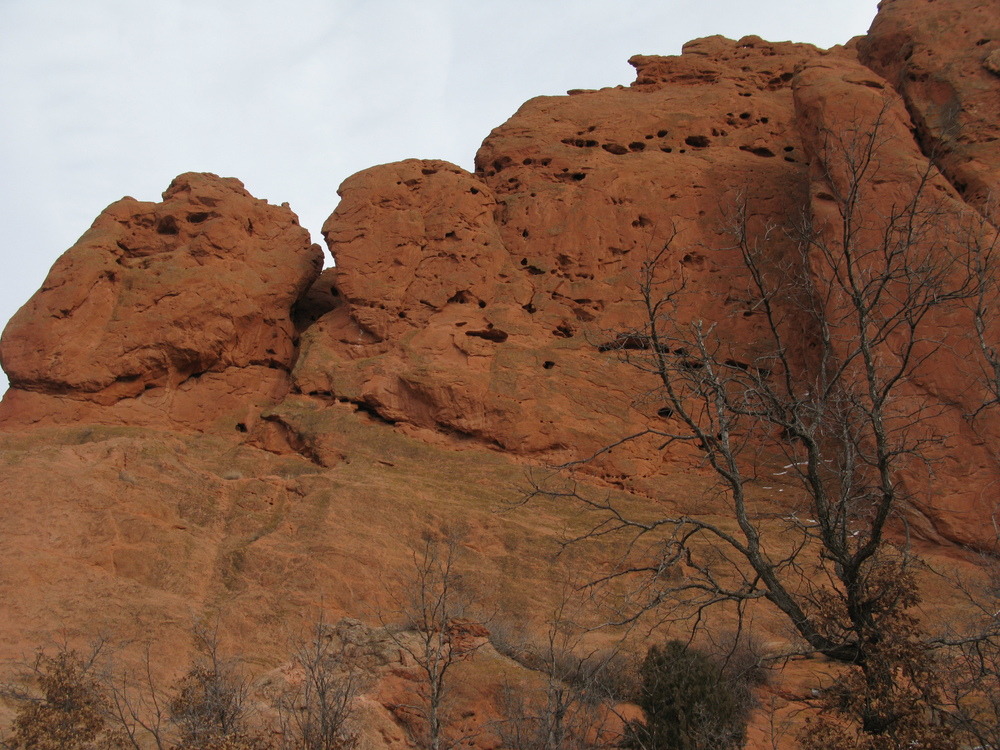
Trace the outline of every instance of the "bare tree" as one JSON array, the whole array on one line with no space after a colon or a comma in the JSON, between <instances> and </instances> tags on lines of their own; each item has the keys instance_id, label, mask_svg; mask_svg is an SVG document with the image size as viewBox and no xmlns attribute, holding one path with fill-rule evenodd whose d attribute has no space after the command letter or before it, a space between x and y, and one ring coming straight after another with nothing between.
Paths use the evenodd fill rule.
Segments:
<instances>
[{"instance_id":1,"label":"bare tree","mask_svg":"<svg viewBox=\"0 0 1000 750\"><path fill-rule=\"evenodd\" d=\"M293 663L301 673L300 681L277 697L277 705L284 747L296 750L349 750L357 745L357 735L351 725L353 704L361 684L361 675L350 654L347 642L338 635L335 628L326 623L321 614L308 638L301 641L293 648Z\"/></svg>"},{"instance_id":2,"label":"bare tree","mask_svg":"<svg viewBox=\"0 0 1000 750\"><path fill-rule=\"evenodd\" d=\"M195 627L194 634L200 657L177 684L168 705L170 720L179 731L177 750L212 750L216 748L249 750L263 745L249 728L249 680L242 675L235 661L221 656L217 625L213 628L202 624Z\"/></svg>"},{"instance_id":3,"label":"bare tree","mask_svg":"<svg viewBox=\"0 0 1000 750\"><path fill-rule=\"evenodd\" d=\"M169 733L172 727L168 708L169 698L153 674L153 662L151 656L151 644L146 643L140 661L134 669L113 671L107 675L108 710L114 723L120 728L127 745L135 750L144 750L150 742L158 750L166 750L171 746Z\"/></svg>"},{"instance_id":4,"label":"bare tree","mask_svg":"<svg viewBox=\"0 0 1000 750\"><path fill-rule=\"evenodd\" d=\"M522 634L515 644L506 644L506 649L519 663L541 677L541 681L525 680L518 684L506 683L499 705L502 718L496 727L505 747L515 750L563 750L612 747L621 739L620 731L609 729L609 720L614 718L614 705L628 691L622 687L628 680L629 665L619 650L620 640L611 648L589 645L587 637L594 632L579 620L581 589L564 583L563 591L550 617L543 638L534 640Z\"/></svg>"},{"instance_id":5,"label":"bare tree","mask_svg":"<svg viewBox=\"0 0 1000 750\"><path fill-rule=\"evenodd\" d=\"M909 728L919 726L943 748L949 743L933 674L933 656L911 611L919 600L909 551L889 538L892 523L905 528L905 515L921 488L899 481L902 472L926 470L935 438L925 427L939 409L912 383L945 345L942 319L966 319L972 336L971 303L989 307L993 298L982 282L991 273L981 253L940 230L949 210L937 197L932 166L881 212L870 209L889 135L888 106L840 133L827 133L826 151L837 155L837 173L827 173L833 217L819 226L808 215L795 227L761 224L747 198L736 202L727 229L745 272L752 314L759 317L763 338L753 349L727 341L718 322L685 318L683 271L671 264L681 239L674 231L638 272L642 319L633 329L617 331L602 347L652 376L665 424L628 437L615 445L652 435L665 447L673 442L694 446L719 479L732 521L715 521L694 515L670 515L646 520L625 512L612 499L583 492L566 475L569 465L532 492L568 498L599 514L599 520L579 539L624 533L632 550L644 539L657 554L624 565L603 579L637 578L642 597L622 619L664 607L701 617L708 607L729 602L740 613L753 601L776 607L802 639L807 649L850 666L841 686L856 691L830 690L827 704L863 737L917 737ZM798 496L779 510L766 510L751 499L763 456L782 456ZM791 239L792 252L776 252Z\"/></svg>"},{"instance_id":6,"label":"bare tree","mask_svg":"<svg viewBox=\"0 0 1000 750\"><path fill-rule=\"evenodd\" d=\"M421 676L418 686L419 704L404 707L416 711L425 726L420 742L431 750L440 750L457 744L445 738L446 713L451 673L456 664L472 657L481 644L474 631L479 630L467 618L468 602L457 570L458 542L453 538L439 540L427 537L419 551L414 553L410 579L406 582L407 594L395 614L404 620L402 627L385 626L387 637L413 660Z\"/></svg>"}]
</instances>

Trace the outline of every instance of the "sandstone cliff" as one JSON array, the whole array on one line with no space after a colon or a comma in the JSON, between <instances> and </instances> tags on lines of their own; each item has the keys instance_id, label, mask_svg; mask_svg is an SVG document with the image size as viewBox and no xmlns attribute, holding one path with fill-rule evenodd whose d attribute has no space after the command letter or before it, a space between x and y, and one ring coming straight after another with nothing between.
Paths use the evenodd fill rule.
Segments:
<instances>
[{"instance_id":1,"label":"sandstone cliff","mask_svg":"<svg viewBox=\"0 0 1000 750\"><path fill-rule=\"evenodd\" d=\"M63 627L80 634L95 624L128 633L154 629L183 659L183 621L193 613L221 611L246 648L273 659L279 631L321 603L337 613L364 616L384 597L386 576L406 565L410 549L427 530L454 523L465 528L475 570L501 605L538 618L552 574L546 562L565 526L581 523L572 509L550 504L527 516L491 513L524 489L523 465L577 460L644 428L670 422L659 402L641 398L653 384L606 349L640 315L635 282L644 261L666 245L661 264L683 284L682 318L708 320L722 332L732 361L752 362L767 331L728 231L736 206L748 206L756 232L768 231L770 258L795 260L790 227L806 215L817 232L833 231L832 197L845 189L845 156L829 136L878 126L880 174L865 200L873 225L924 180L941 218L931 242L946 243L974 228L984 242L996 231L1000 168L1000 22L993 0L885 1L868 35L829 51L802 44L710 37L689 42L678 57L635 56L632 85L533 99L485 138L472 174L446 162L412 160L374 167L347 179L323 232L337 265L320 273L321 255L290 210L253 199L237 180L188 173L172 181L159 204L123 199L103 212L4 331L0 359L12 385L0 406L4 467L0 586L9 607L0 624L1 651L9 656ZM927 442L936 446L933 471L900 477L916 489L905 519L930 556L955 557L961 547L995 550L1000 424L990 415L970 416L985 399L968 320L940 320L942 345L908 389L928 403ZM697 450L649 438L600 455L587 469L593 480L635 502L693 512L721 513ZM803 320L796 358L805 362L814 330Z\"/></svg>"}]
</instances>

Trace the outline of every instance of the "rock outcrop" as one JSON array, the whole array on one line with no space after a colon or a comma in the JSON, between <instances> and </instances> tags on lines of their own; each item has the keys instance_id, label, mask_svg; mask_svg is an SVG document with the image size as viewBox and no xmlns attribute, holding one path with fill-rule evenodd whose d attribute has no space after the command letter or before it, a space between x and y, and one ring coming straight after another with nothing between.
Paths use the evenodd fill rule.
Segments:
<instances>
[{"instance_id":1,"label":"rock outcrop","mask_svg":"<svg viewBox=\"0 0 1000 750\"><path fill-rule=\"evenodd\" d=\"M885 78L902 97L909 110L920 147L939 167L965 201L991 216L994 225L1000 222L1000 210L997 206L997 187L1000 182L1000 156L996 144L1000 136L1000 99L997 95L997 83L1000 76L1000 14L993 0L897 0L883 4L867 36L859 40L858 50L861 61Z\"/></svg>"},{"instance_id":2,"label":"rock outcrop","mask_svg":"<svg viewBox=\"0 0 1000 750\"><path fill-rule=\"evenodd\" d=\"M830 288L830 275L800 241L804 227L811 241L835 249L845 236L837 198L851 191L852 137L876 135L874 178L865 181L855 239L869 245L907 199L934 221L912 237L921 257L945 270L963 242L996 247L1000 178L1000 32L993 2L985 0L886 0L869 35L827 51L809 45L711 37L689 42L679 57L636 56L634 84L533 99L485 138L472 173L440 160L410 160L367 169L342 183L339 204L322 229L337 265L320 273L321 255L290 210L252 198L237 180L188 173L174 180L159 204L124 199L106 209L6 328L0 358L12 384L0 407L4 504L0 589L12 607L0 626L0 655L10 655L68 621L81 633L84 620L129 634L166 633L178 653L186 648L178 623L191 613L221 612L249 649L273 659L279 628L311 607L362 617L388 600L385 573L405 568L421 538L457 528L475 559L470 575L530 624L545 619L554 571L547 556L563 533L578 533L589 520L557 503L541 504L530 518L494 515L494 510L529 490L523 464L547 465L591 457L589 479L628 507L723 515L724 507L694 445L663 440L675 416L655 397L655 379L622 361L615 349L641 350L644 342L628 338L644 317L637 280L654 257L656 281L675 295L675 322L706 321L735 368L746 368L766 349L769 333L732 231L740 222L773 267L800 274L815 290ZM904 519L924 554L957 560L965 547L994 550L1000 430L984 380L981 353L968 306L939 316L916 369L898 391L921 409L911 424L929 462L897 477L914 491ZM801 307L782 312L792 365L807 369L819 331ZM784 508L782 471L761 454L769 485L752 488L754 501L771 510ZM888 364L901 355L890 340L877 354ZM604 449L650 428L660 433ZM763 614L758 624L785 638ZM587 563L615 555L602 548Z\"/></svg>"},{"instance_id":3,"label":"rock outcrop","mask_svg":"<svg viewBox=\"0 0 1000 750\"><path fill-rule=\"evenodd\" d=\"M79 241L58 260L40 289L7 325L0 347L0 360L12 384L1 411L4 424L102 422L182 424L195 429L255 402L273 403L287 392L287 375L295 360L298 336L292 320L292 307L319 274L323 257L289 208L273 206L252 197L236 179L189 173L175 178L158 204L125 198L108 207Z\"/></svg>"}]
</instances>

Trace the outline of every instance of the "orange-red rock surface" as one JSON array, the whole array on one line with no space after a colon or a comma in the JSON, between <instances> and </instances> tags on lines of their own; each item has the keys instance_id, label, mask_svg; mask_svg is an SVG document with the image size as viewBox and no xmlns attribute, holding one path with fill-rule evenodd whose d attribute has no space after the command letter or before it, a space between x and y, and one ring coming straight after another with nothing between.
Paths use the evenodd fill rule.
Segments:
<instances>
[{"instance_id":1,"label":"orange-red rock surface","mask_svg":"<svg viewBox=\"0 0 1000 750\"><path fill-rule=\"evenodd\" d=\"M193 429L221 416L220 399L232 410L260 400L274 402L287 391L287 374L295 360L298 342L291 309L312 283L322 267L321 252L287 207L275 207L252 197L237 179L190 173L175 178L158 204L125 198L106 208L80 240L57 261L40 289L6 326L0 347L0 359L12 385L1 410L3 424L105 422L181 424Z\"/></svg>"},{"instance_id":2,"label":"orange-red rock surface","mask_svg":"<svg viewBox=\"0 0 1000 750\"><path fill-rule=\"evenodd\" d=\"M772 261L805 263L787 230L806 216L819 236L838 237L832 196L845 189L845 154L835 141L879 121L879 176L864 198L869 230L920 183L941 214L927 252L973 230L983 243L995 238L1000 177L1000 32L995 4L989 0L886 0L868 36L825 52L809 45L711 37L689 42L678 57L635 56L633 85L533 99L485 139L472 174L440 160L410 160L368 169L343 182L340 202L322 229L337 265L320 274L321 256L289 209L255 199L235 180L188 173L174 180L160 204L124 199L106 209L4 331L0 357L12 384L0 407L4 503L0 517L0 590L10 608L0 623L0 651L10 656L66 623L79 634L92 622L128 633L157 633L181 653L190 615L221 611L246 648L276 659L278 631L313 607L364 617L386 597L386 577L406 566L421 535L443 526L462 529L473 572L506 607L533 622L545 611L554 539L587 520L555 504L529 515L497 516L491 511L526 487L522 465L580 458L647 426L670 427L661 403L643 397L653 384L601 346L641 319L636 280L643 263L662 248L663 279L679 290L678 318L713 322L734 361L752 362L767 335L728 227L741 204ZM956 547L994 548L1000 428L991 413L970 416L985 397L967 315L939 320L942 345L904 390L926 405L933 466L901 476L916 492L906 518L930 554L954 555ZM597 480L635 493L627 502L720 513L695 450L648 438L601 454L590 469ZM807 358L811 325L788 310L790 325L801 331L792 357Z\"/></svg>"},{"instance_id":3,"label":"orange-red rock surface","mask_svg":"<svg viewBox=\"0 0 1000 750\"><path fill-rule=\"evenodd\" d=\"M1000 134L1000 99L997 95L997 80L1000 73L1000 13L993 0L897 0L883 2L867 36L860 39L857 47L861 61L885 78L900 94L912 118L917 141L925 154L931 156L964 199L980 210L989 212L995 225L1000 219L997 204L997 186L1000 182L1000 157L996 144Z\"/></svg>"}]
</instances>

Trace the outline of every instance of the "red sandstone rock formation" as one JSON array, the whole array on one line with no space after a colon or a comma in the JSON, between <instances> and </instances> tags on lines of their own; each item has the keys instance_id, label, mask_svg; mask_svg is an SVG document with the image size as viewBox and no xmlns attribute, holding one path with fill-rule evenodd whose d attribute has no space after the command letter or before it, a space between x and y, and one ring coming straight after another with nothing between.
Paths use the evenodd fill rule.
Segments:
<instances>
[{"instance_id":1,"label":"red sandstone rock formation","mask_svg":"<svg viewBox=\"0 0 1000 750\"><path fill-rule=\"evenodd\" d=\"M318 275L322 256L289 208L273 206L252 197L237 179L186 173L173 180L159 205L125 198L107 208L78 242L58 260L41 288L7 325L0 347L0 359L12 383L1 412L7 426L35 422L181 422L193 428L221 417L219 398L236 397L224 406L238 410L249 402L278 400L287 389L287 373L294 362L297 342L290 309Z\"/></svg>"},{"instance_id":2,"label":"red sandstone rock formation","mask_svg":"<svg viewBox=\"0 0 1000 750\"><path fill-rule=\"evenodd\" d=\"M498 520L490 511L524 483L516 460L554 461L583 457L645 426L670 424L659 403L642 397L653 384L602 347L641 318L635 283L642 263L663 248L662 281L679 291L678 317L713 322L734 361L752 362L767 335L728 227L736 205L746 205L773 261L802 262L786 229L806 214L819 234L838 241L833 196L845 188L844 153L835 138L880 124L879 178L866 186L867 232L920 184L942 219L922 247L946 249L969 230L988 243L997 221L1000 30L990 1L885 1L869 35L840 48L713 37L691 41L677 57L636 56L633 85L531 100L485 139L472 174L445 162L412 160L372 168L344 181L340 203L322 230L338 264L319 275L320 254L290 211L254 199L234 180L199 174L178 177L158 205L126 199L106 209L7 328L0 349L12 386L0 406L0 437L10 463L1 480L8 502L0 515L7 566L0 571L0 589L13 604L9 621L0 623L5 651L39 641L53 616L135 628L124 611L143 607L175 626L187 609L224 610L250 648L273 652L278 621L318 602L340 613L362 615L360 600L378 601L383 572L406 565L408 544L441 524L466 525L478 575L537 613L550 566L539 556L573 514L546 507L529 520ZM933 474L912 470L899 479L935 491L908 513L914 530L927 540L985 547L993 542L1000 427L992 414L970 417L984 398L967 314L939 320L942 347L904 390L934 416L919 425L932 442ZM601 455L591 469L605 481L685 512L716 512L694 450L649 439ZM813 329L789 310L797 362L805 368ZM816 285L828 281L811 265Z\"/></svg>"},{"instance_id":3,"label":"red sandstone rock formation","mask_svg":"<svg viewBox=\"0 0 1000 750\"><path fill-rule=\"evenodd\" d=\"M658 404L636 399L650 384L599 347L638 319L636 275L642 263L669 241L663 271L684 287L680 317L712 321L724 334L736 361L751 361L765 333L726 227L738 202L750 206L758 230L769 224L785 230L806 209L821 222L836 160L822 142L829 134L850 132L882 112L883 158L893 185L870 192L872 217L938 164L952 185L934 178L933 190L948 195L951 229L959 232L971 207L990 213L988 194L997 185L995 136L998 80L987 61L996 51L988 3L896 1L882 10L869 36L830 52L799 44L708 37L688 43L680 57L635 56L633 85L533 99L485 140L473 175L445 162L413 160L369 169L344 182L341 203L323 228L337 263L305 296L319 259L290 212L253 200L235 182L188 174L174 182L161 204L115 203L59 262L43 288L8 326L0 353L13 383L1 409L7 424L78 422L171 425L240 432L270 450L305 450L322 462L336 461L340 451L310 428L273 413L258 425L260 410L280 402L288 387L287 370L300 393L356 403L393 423L542 458L579 457L663 419ZM978 392L965 380L936 378L957 365L944 358L926 372L925 388L938 402L958 404L933 432L966 459L938 472L937 481L950 488L947 508L922 508L918 525L925 534L976 544L991 501L980 490L997 471L990 423L966 421ZM657 477L688 464L693 452L640 442L597 461L597 472L656 495ZM769 234L769 254L789 258L793 243L780 231ZM956 337L947 346L964 360L971 350ZM290 316L297 300L301 348Z\"/></svg>"},{"instance_id":4,"label":"red sandstone rock formation","mask_svg":"<svg viewBox=\"0 0 1000 750\"><path fill-rule=\"evenodd\" d=\"M996 145L1000 135L1000 98L997 94L1000 50L1000 13L993 0L898 0L882 3L868 35L858 40L859 59L882 76L900 93L911 115L920 147L939 167L967 202L992 216L994 224L1000 222L1000 212L997 207L997 191L1000 184L1000 155Z\"/></svg>"}]
</instances>

